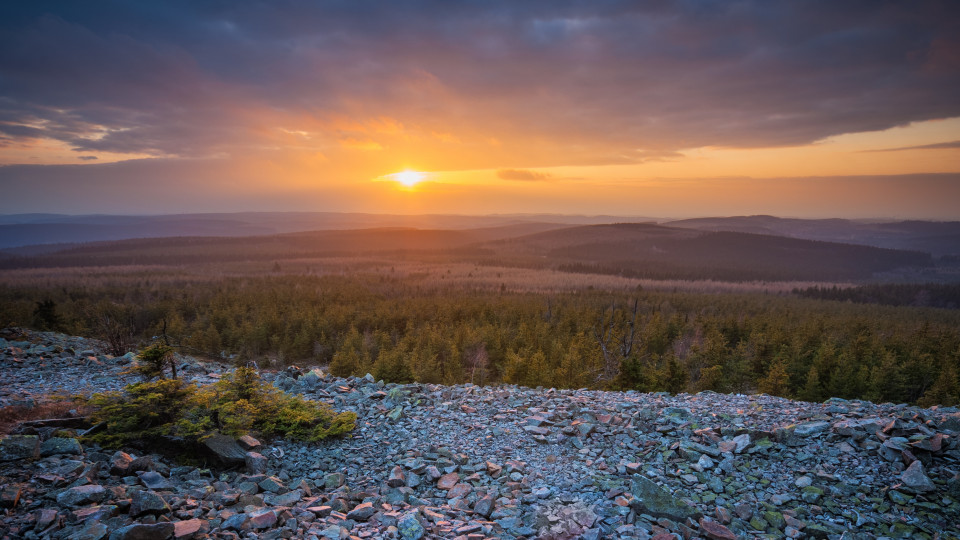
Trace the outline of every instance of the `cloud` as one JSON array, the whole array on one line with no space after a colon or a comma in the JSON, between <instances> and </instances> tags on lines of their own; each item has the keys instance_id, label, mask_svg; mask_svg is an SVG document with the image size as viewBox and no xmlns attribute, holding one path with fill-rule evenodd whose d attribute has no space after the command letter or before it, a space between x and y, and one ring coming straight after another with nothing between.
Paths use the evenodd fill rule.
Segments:
<instances>
[{"instance_id":1,"label":"cloud","mask_svg":"<svg viewBox=\"0 0 960 540\"><path fill-rule=\"evenodd\" d=\"M386 138L410 138L442 148L454 139L465 147L494 139L503 143L482 165L493 168L522 163L538 166L643 162L652 158L636 148L668 157L679 150L707 146L748 148L805 144L843 133L879 130L925 120L959 116L960 3L952 2L736 2L515 2L503 0L480 4L421 1L391 3L372 12L363 4L337 2L231 3L174 1L158 3L5 2L0 13L0 139L28 143L39 138L64 142L79 153L113 152L170 157L238 156L279 146L273 135L279 126L310 132L309 152L325 151L351 136L335 127L345 118L386 149Z\"/></svg>"},{"instance_id":2,"label":"cloud","mask_svg":"<svg viewBox=\"0 0 960 540\"><path fill-rule=\"evenodd\" d=\"M497 177L504 180L527 181L545 181L553 179L553 175L545 173L522 169L501 169L496 172Z\"/></svg>"},{"instance_id":3,"label":"cloud","mask_svg":"<svg viewBox=\"0 0 960 540\"><path fill-rule=\"evenodd\" d=\"M902 147L882 149L867 150L864 152L890 152L912 150L926 150L949 149L960 149L960 140L952 141L939 143Z\"/></svg>"},{"instance_id":4,"label":"cloud","mask_svg":"<svg viewBox=\"0 0 960 540\"><path fill-rule=\"evenodd\" d=\"M85 161L91 161L96 160L99 158L97 156L89 155L82 155L84 156L79 156L78 159Z\"/></svg>"}]
</instances>

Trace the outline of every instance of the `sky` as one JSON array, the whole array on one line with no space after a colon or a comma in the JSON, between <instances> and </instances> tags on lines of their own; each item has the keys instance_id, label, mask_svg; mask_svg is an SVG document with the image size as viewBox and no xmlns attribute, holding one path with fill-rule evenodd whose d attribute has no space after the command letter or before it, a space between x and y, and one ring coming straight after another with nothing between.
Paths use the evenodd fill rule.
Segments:
<instances>
[{"instance_id":1,"label":"sky","mask_svg":"<svg viewBox=\"0 0 960 540\"><path fill-rule=\"evenodd\" d=\"M0 213L54 212L123 214L246 211L355 211L406 214L552 213L668 217L768 214L797 217L960 219L960 1L612 1L280 1L0 2Z\"/></svg>"}]
</instances>

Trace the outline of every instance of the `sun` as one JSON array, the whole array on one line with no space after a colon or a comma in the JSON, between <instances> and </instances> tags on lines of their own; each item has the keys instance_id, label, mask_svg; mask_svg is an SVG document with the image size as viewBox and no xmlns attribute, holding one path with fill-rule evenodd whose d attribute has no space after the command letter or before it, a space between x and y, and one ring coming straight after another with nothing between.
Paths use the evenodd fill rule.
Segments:
<instances>
[{"instance_id":1,"label":"sun","mask_svg":"<svg viewBox=\"0 0 960 540\"><path fill-rule=\"evenodd\" d=\"M403 185L408 187L412 187L425 179L425 175L419 172L408 170L407 170L390 175L394 180Z\"/></svg>"}]
</instances>

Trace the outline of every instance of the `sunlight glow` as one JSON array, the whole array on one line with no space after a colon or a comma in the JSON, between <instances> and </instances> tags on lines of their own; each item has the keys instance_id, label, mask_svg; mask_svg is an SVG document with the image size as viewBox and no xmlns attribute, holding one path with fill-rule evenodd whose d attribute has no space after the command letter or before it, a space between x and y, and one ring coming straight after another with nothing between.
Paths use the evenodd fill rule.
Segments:
<instances>
[{"instance_id":1,"label":"sunlight glow","mask_svg":"<svg viewBox=\"0 0 960 540\"><path fill-rule=\"evenodd\" d=\"M414 171L406 170L401 172L390 175L395 181L408 187L411 187L424 180L425 174Z\"/></svg>"}]
</instances>

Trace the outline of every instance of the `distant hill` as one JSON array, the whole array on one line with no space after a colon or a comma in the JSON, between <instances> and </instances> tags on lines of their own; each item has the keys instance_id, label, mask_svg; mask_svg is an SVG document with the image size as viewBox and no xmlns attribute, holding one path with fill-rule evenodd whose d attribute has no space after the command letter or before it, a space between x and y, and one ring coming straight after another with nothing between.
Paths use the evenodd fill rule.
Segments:
<instances>
[{"instance_id":1,"label":"distant hill","mask_svg":"<svg viewBox=\"0 0 960 540\"><path fill-rule=\"evenodd\" d=\"M773 235L804 239L867 245L886 248L922 251L936 256L951 255L960 255L960 222L903 221L893 222L871 222L840 219L791 219L762 215L752 216L701 218L672 221L663 224L670 226L708 231L723 231Z\"/></svg>"},{"instance_id":2,"label":"distant hill","mask_svg":"<svg viewBox=\"0 0 960 540\"><path fill-rule=\"evenodd\" d=\"M484 245L490 258L503 263L555 268L568 271L612 274L659 279L713 279L733 281L750 280L818 280L867 279L877 273L905 267L930 267L934 262L929 254L918 252L736 232L711 232L649 224L613 224L565 228L521 237L490 242Z\"/></svg>"},{"instance_id":3,"label":"distant hill","mask_svg":"<svg viewBox=\"0 0 960 540\"><path fill-rule=\"evenodd\" d=\"M617 218L610 216L577 216L550 214L519 214L480 216L434 215L403 215L321 212L242 212L238 213L185 214L146 216L33 214L0 215L0 249L47 244L82 243L142 238L226 236L239 237L322 230L349 230L394 227L461 230L538 223L554 223L563 225L601 223L622 220L638 221L632 218Z\"/></svg>"},{"instance_id":4,"label":"distant hill","mask_svg":"<svg viewBox=\"0 0 960 540\"><path fill-rule=\"evenodd\" d=\"M518 236L559 228L565 225L542 223L526 223L468 230L426 230L396 227L352 230L333 230L241 237L197 237L193 236L135 239L72 245L58 245L58 251L47 253L31 247L7 250L4 257L0 257L0 267L43 267L205 263L242 260L271 260L398 252L416 253L455 250L493 240Z\"/></svg>"},{"instance_id":5,"label":"distant hill","mask_svg":"<svg viewBox=\"0 0 960 540\"><path fill-rule=\"evenodd\" d=\"M418 229L402 227L317 231L267 235L206 237L184 236L49 246L51 253L35 246L0 251L0 268L136 265L169 265L214 264L230 261L270 261L363 255L393 256L437 262L449 261L656 279L709 279L721 281L808 281L869 280L884 272L899 281L909 281L921 271L935 267L934 258L927 253L750 233L701 230L644 223L569 226L555 223L515 223L501 226L466 229Z\"/></svg>"}]
</instances>

